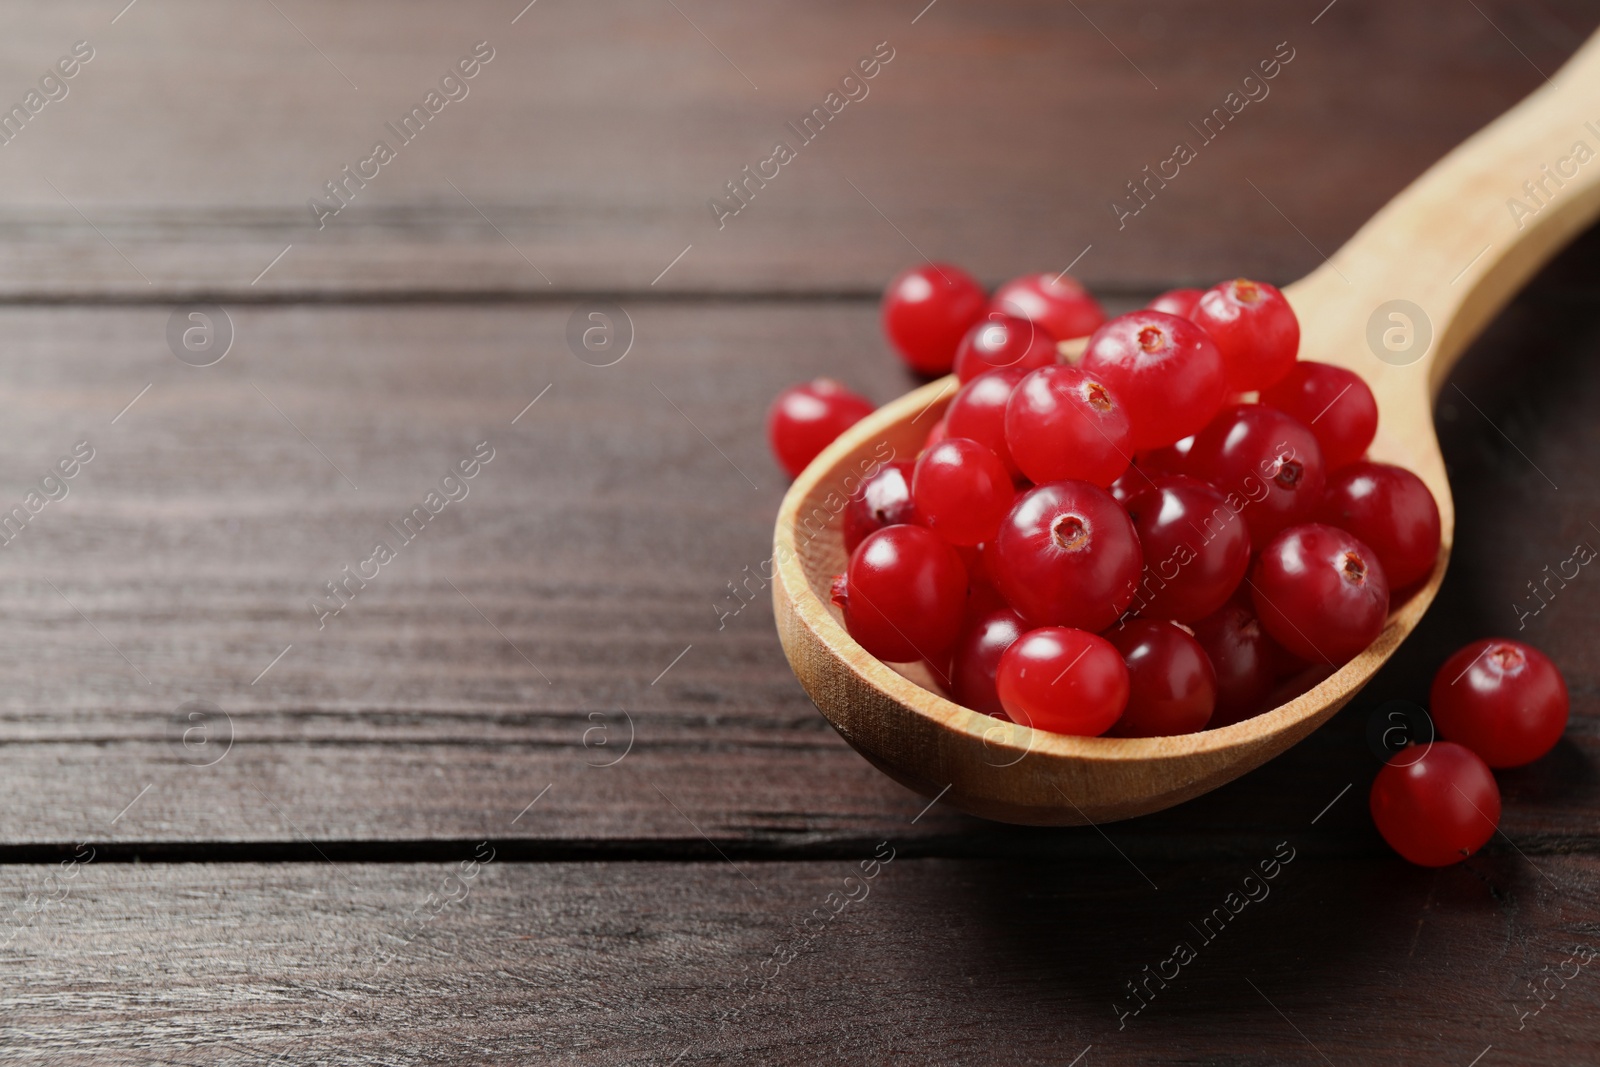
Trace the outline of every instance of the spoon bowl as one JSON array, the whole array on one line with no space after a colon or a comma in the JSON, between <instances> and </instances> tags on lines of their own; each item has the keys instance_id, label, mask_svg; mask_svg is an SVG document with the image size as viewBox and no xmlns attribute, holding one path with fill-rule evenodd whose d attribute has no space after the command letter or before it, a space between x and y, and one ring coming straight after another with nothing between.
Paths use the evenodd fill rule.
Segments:
<instances>
[{"instance_id":1,"label":"spoon bowl","mask_svg":"<svg viewBox=\"0 0 1600 1067\"><path fill-rule=\"evenodd\" d=\"M1443 580L1453 540L1454 507L1432 420L1432 402L1459 354L1535 272L1600 213L1600 106L1600 41L1597 34L1546 85L1446 156L1398 195L1317 270L1284 290L1301 323L1300 358L1346 366L1363 376L1379 403L1379 429L1367 457L1411 469L1427 484L1439 506L1443 537L1438 559L1429 577L1392 610L1379 637L1361 653L1285 704L1234 725L1171 738L1076 737L1029 729L963 708L933 691L926 667L881 663L850 638L829 600L829 583L847 564L838 520L846 500L863 478L888 461L913 458L957 388L953 377L929 383L886 405L847 431L799 475L782 502L775 531L773 596L780 640L799 681L837 731L875 766L905 786L977 816L1013 823L1075 826L1151 813L1203 794L1263 764L1315 730L1356 694L1419 623Z\"/></svg>"}]
</instances>

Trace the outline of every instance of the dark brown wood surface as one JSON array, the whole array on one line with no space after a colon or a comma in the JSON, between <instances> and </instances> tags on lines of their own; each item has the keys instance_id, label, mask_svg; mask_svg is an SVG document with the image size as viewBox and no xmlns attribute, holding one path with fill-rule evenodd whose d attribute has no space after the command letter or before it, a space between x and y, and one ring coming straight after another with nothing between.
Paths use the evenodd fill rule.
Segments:
<instances>
[{"instance_id":1,"label":"dark brown wood surface","mask_svg":"<svg viewBox=\"0 0 1600 1067\"><path fill-rule=\"evenodd\" d=\"M1311 268L1429 162L1539 84L1600 20L1582 4L968 4L745 6L725 3L241 4L118 3L0 9L0 101L21 96L78 39L96 55L0 155L0 514L84 440L94 458L0 550L0 679L0 1046L6 1062L401 1062L1462 1063L1581 1063L1599 1040L1590 966L1535 1017L1531 992L1579 948L1597 947L1596 598L1585 572L1532 617L1526 586L1600 532L1597 233L1581 241L1503 314L1445 387L1438 413L1460 518L1450 578L1424 625L1349 710L1281 759L1182 809L1098 829L1045 831L983 825L907 792L866 766L817 716L785 665L759 580L783 483L761 437L766 401L789 382L829 373L882 402L911 386L878 337L875 291L922 252L964 263L986 280L1070 263L1118 311L1172 285L1242 272L1285 282ZM1433 667L1460 642L1496 632L1532 639L1566 670L1575 704L1567 739L1534 767L1502 774L1504 834L1468 864L1435 874L1388 854L1365 815L1371 710L1389 697L1424 698ZM858 100L720 232L705 204L881 40L896 53ZM305 202L483 39L496 58L320 232ZM1120 232L1107 203L1284 40L1295 57L1217 142ZM1122 1030L1112 1004L1284 840L1297 852L1272 887ZM469 487L322 627L309 603L484 441L494 454ZM568 350L568 318L604 297L627 309L635 345L616 366L588 366ZM234 346L209 368L174 359L168 324L202 299L227 306ZM797 926L879 848L896 859L815 938ZM483 842L496 858L475 878L438 888Z\"/></svg>"}]
</instances>

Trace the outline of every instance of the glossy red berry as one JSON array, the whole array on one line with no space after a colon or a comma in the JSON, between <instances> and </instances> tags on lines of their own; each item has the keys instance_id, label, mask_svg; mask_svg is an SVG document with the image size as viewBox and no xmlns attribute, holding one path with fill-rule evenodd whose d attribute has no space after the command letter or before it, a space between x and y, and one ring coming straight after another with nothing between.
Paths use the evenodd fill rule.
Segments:
<instances>
[{"instance_id":1,"label":"glossy red berry","mask_svg":"<svg viewBox=\"0 0 1600 1067\"><path fill-rule=\"evenodd\" d=\"M1042 483L1070 479L1088 481L1103 487L1110 485L1128 466L1131 454L1129 413L1106 386L1080 368L1056 364L1027 373L1011 393L1004 417L1004 430L1014 464L1033 482Z\"/></svg>"},{"instance_id":2,"label":"glossy red berry","mask_svg":"<svg viewBox=\"0 0 1600 1067\"><path fill-rule=\"evenodd\" d=\"M832 599L842 610L847 631L871 656L890 662L936 661L949 649L958 633L966 597L968 577L965 567L954 549L924 527L898 524L871 533L852 553L843 583L835 582Z\"/></svg>"},{"instance_id":3,"label":"glossy red berry","mask_svg":"<svg viewBox=\"0 0 1600 1067\"><path fill-rule=\"evenodd\" d=\"M944 440L949 436L947 422L941 417L930 429L919 454L927 451Z\"/></svg>"},{"instance_id":4,"label":"glossy red berry","mask_svg":"<svg viewBox=\"0 0 1600 1067\"><path fill-rule=\"evenodd\" d=\"M1403 589L1431 574L1436 563L1441 540L1441 520L1435 500L1423 481L1405 468L1384 464L1360 462L1349 465L1331 475L1314 515L1315 520L1347 531L1369 546L1375 552L1393 589Z\"/></svg>"},{"instance_id":5,"label":"glossy red berry","mask_svg":"<svg viewBox=\"0 0 1600 1067\"><path fill-rule=\"evenodd\" d=\"M997 690L1003 707L1011 721L1038 729L1081 736L1098 736L1110 728L1122 713L1129 697L1129 674L1121 655L1107 640L1092 633L1066 627L1047 627L1028 631L1006 649L997 669Z\"/></svg>"},{"instance_id":6,"label":"glossy red berry","mask_svg":"<svg viewBox=\"0 0 1600 1067\"><path fill-rule=\"evenodd\" d=\"M1547 657L1529 645L1509 639L1489 639L1471 643L1447 659L1434 678L1430 698L1432 718L1441 736L1471 749L1491 767L1501 768L1525 765L1546 754L1561 737L1569 717L1569 694L1561 673Z\"/></svg>"},{"instance_id":7,"label":"glossy red berry","mask_svg":"<svg viewBox=\"0 0 1600 1067\"><path fill-rule=\"evenodd\" d=\"M1161 477L1159 473L1146 470L1136 463L1129 465L1123 473L1109 486L1108 490L1116 501L1125 506L1132 498L1152 485L1156 477Z\"/></svg>"},{"instance_id":8,"label":"glossy red berry","mask_svg":"<svg viewBox=\"0 0 1600 1067\"><path fill-rule=\"evenodd\" d=\"M1020 367L1009 367L984 373L967 382L957 393L946 410L944 421L950 438L970 438L990 448L1004 463L1010 475L1014 478L1020 473L1008 444L1005 422L1008 401L1017 383L1027 376L1030 371Z\"/></svg>"},{"instance_id":9,"label":"glossy red berry","mask_svg":"<svg viewBox=\"0 0 1600 1067\"><path fill-rule=\"evenodd\" d=\"M1145 306L1150 309L1185 318L1191 318L1196 305L1206 291L1200 289L1180 288L1164 292Z\"/></svg>"},{"instance_id":10,"label":"glossy red berry","mask_svg":"<svg viewBox=\"0 0 1600 1067\"><path fill-rule=\"evenodd\" d=\"M1087 345L1080 368L1108 386L1129 411L1134 449L1141 451L1163 447L1201 430L1222 406L1226 390L1221 357L1214 342L1193 322L1157 311L1143 310L1119 316L1095 331Z\"/></svg>"},{"instance_id":11,"label":"glossy red berry","mask_svg":"<svg viewBox=\"0 0 1600 1067\"><path fill-rule=\"evenodd\" d=\"M1144 469L1152 474L1189 474L1189 461L1196 435L1190 435L1170 445L1138 453L1135 457L1135 462Z\"/></svg>"},{"instance_id":12,"label":"glossy red berry","mask_svg":"<svg viewBox=\"0 0 1600 1067\"><path fill-rule=\"evenodd\" d=\"M1069 276L1045 273L1019 277L1004 284L993 295L990 305L993 309L1030 320L1040 326L1053 338L1064 341L1087 336L1105 322L1105 315L1097 302L1081 285Z\"/></svg>"},{"instance_id":13,"label":"glossy red berry","mask_svg":"<svg viewBox=\"0 0 1600 1067\"><path fill-rule=\"evenodd\" d=\"M1257 614L1270 635L1293 654L1307 661L1340 666L1372 643L1382 631L1388 610L1389 588L1382 566L1370 548L1348 533L1330 526L1315 523L1292 527L1281 532L1263 547L1250 577L1253 603Z\"/></svg>"},{"instance_id":14,"label":"glossy red berry","mask_svg":"<svg viewBox=\"0 0 1600 1067\"><path fill-rule=\"evenodd\" d=\"M1462 861L1487 843L1497 827L1501 812L1500 794L1491 771L1477 755L1459 744L1441 741L1421 746L1410 746L1394 754L1376 776L1370 795L1370 809L1377 828L1389 845L1405 859L1420 866L1441 867Z\"/></svg>"},{"instance_id":15,"label":"glossy red berry","mask_svg":"<svg viewBox=\"0 0 1600 1067\"><path fill-rule=\"evenodd\" d=\"M898 461L885 464L864 480L847 502L842 514L841 525L846 552L851 552L871 533L888 526L918 523L911 492L912 462Z\"/></svg>"},{"instance_id":16,"label":"glossy red berry","mask_svg":"<svg viewBox=\"0 0 1600 1067\"><path fill-rule=\"evenodd\" d=\"M1159 475L1151 486L1133 496L1126 504L1142 549L1144 564L1139 590L1130 610L1144 618L1188 623L1198 621L1221 607L1238 587L1250 564L1250 533L1241 517L1212 486L1186 476Z\"/></svg>"},{"instance_id":17,"label":"glossy red berry","mask_svg":"<svg viewBox=\"0 0 1600 1067\"><path fill-rule=\"evenodd\" d=\"M767 429L769 444L776 458L791 478L796 476L825 448L842 433L874 410L872 403L832 379L819 378L810 382L790 387L779 393L768 410Z\"/></svg>"},{"instance_id":18,"label":"glossy red berry","mask_svg":"<svg viewBox=\"0 0 1600 1067\"><path fill-rule=\"evenodd\" d=\"M1216 698L1216 680L1212 666L1194 636L1176 623L1161 621L1135 620L1106 635L1123 657L1129 673L1130 689L1126 710L1109 732L1116 737L1155 737L1183 735L1205 729L1212 717Z\"/></svg>"},{"instance_id":19,"label":"glossy red berry","mask_svg":"<svg viewBox=\"0 0 1600 1067\"><path fill-rule=\"evenodd\" d=\"M1296 664L1291 656L1268 635L1255 614L1246 588L1243 595L1237 595L1212 614L1194 624L1195 638L1205 652L1213 668L1217 686L1217 701L1210 728L1218 728L1242 721L1266 710L1266 701L1279 682Z\"/></svg>"},{"instance_id":20,"label":"glossy red berry","mask_svg":"<svg viewBox=\"0 0 1600 1067\"><path fill-rule=\"evenodd\" d=\"M991 538L1011 507L1015 492L1012 480L1003 462L991 449L971 439L951 437L920 455L914 467L912 484L913 498L923 522L952 545L976 545Z\"/></svg>"},{"instance_id":21,"label":"glossy red berry","mask_svg":"<svg viewBox=\"0 0 1600 1067\"><path fill-rule=\"evenodd\" d=\"M995 535L991 570L996 586L1032 626L1070 626L1098 632L1116 621L1132 600L1142 564L1141 550L1130 518L1105 490L1083 481L1065 481L1038 486L1020 496Z\"/></svg>"},{"instance_id":22,"label":"glossy red berry","mask_svg":"<svg viewBox=\"0 0 1600 1067\"><path fill-rule=\"evenodd\" d=\"M890 282L883 299L882 314L885 333L900 356L912 369L927 375L945 374L951 370L957 346L968 329L981 318L987 301L981 285L963 270L949 264L929 262L904 271Z\"/></svg>"},{"instance_id":23,"label":"glossy red berry","mask_svg":"<svg viewBox=\"0 0 1600 1067\"><path fill-rule=\"evenodd\" d=\"M1378 422L1378 409L1372 391L1357 374L1343 367L1310 361L1295 362L1287 375L1275 385L1261 392L1261 402L1295 417L1314 433L1321 447L1326 468L1330 473L1360 459L1374 438Z\"/></svg>"},{"instance_id":24,"label":"glossy red berry","mask_svg":"<svg viewBox=\"0 0 1600 1067\"><path fill-rule=\"evenodd\" d=\"M1300 327L1292 308L1278 289L1266 283L1237 279L1214 286L1201 297L1194 309L1193 320L1214 339L1224 361L1229 388L1237 392L1265 389L1277 383L1291 370L1298 352Z\"/></svg>"},{"instance_id":25,"label":"glossy red berry","mask_svg":"<svg viewBox=\"0 0 1600 1067\"><path fill-rule=\"evenodd\" d=\"M974 324L962 338L956 352L954 370L959 382L966 383L988 371L1004 368L1018 368L1024 372L1058 362L1056 341L1044 328L1026 319L991 310L985 318Z\"/></svg>"},{"instance_id":26,"label":"glossy red berry","mask_svg":"<svg viewBox=\"0 0 1600 1067\"><path fill-rule=\"evenodd\" d=\"M1214 485L1246 519L1256 549L1285 527L1308 520L1319 503L1325 482L1324 467L1319 444L1311 431L1293 417L1263 405L1239 405L1223 410L1197 437L1187 459L1187 472Z\"/></svg>"},{"instance_id":27,"label":"glossy red berry","mask_svg":"<svg viewBox=\"0 0 1600 1067\"><path fill-rule=\"evenodd\" d=\"M1010 645L1022 635L1026 628L1019 615L1009 607L999 606L974 614L969 612L952 653L950 670L952 698L961 705L984 714L1005 717L996 686L996 677L1001 656Z\"/></svg>"}]
</instances>

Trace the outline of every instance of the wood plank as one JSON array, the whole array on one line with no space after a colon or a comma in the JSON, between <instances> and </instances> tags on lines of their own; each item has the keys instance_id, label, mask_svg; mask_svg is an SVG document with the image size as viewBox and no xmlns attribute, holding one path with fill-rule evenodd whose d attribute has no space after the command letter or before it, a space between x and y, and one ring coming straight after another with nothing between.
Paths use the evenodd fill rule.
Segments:
<instances>
[{"instance_id":1,"label":"wood plank","mask_svg":"<svg viewBox=\"0 0 1600 1067\"><path fill-rule=\"evenodd\" d=\"M870 302L636 305L637 348L613 368L585 366L564 349L564 307L236 308L237 348L213 368L186 367L165 351L166 313L147 308L3 310L0 370L0 499L13 504L79 439L92 441L96 458L0 554L5 660L0 697L0 846L57 848L88 837L140 849L263 841L298 848L515 838L534 856L588 849L709 848L824 856L880 835L926 803L876 774L825 727L783 663L763 595L732 617L728 586L764 561L782 481L760 438L764 401L783 384L817 372L839 376L881 401L909 383L882 352ZM1597 449L1587 303L1600 240L1592 235L1515 304L1454 379L1482 414L1447 391L1443 425L1462 515L1457 558L1436 612L1353 707L1301 748L1209 799L1117 830L1180 856L1228 849L1240 826L1292 823L1353 782L1348 811L1329 815L1353 851L1377 848L1359 802L1375 766L1363 736L1370 709L1387 697L1424 698L1432 669L1454 645L1490 632L1518 632L1511 604L1544 564L1566 559L1600 490L1586 457ZM1566 669L1575 697L1570 737L1550 760L1504 776L1507 831L1529 852L1595 847L1594 601L1580 580L1529 623L1528 634ZM320 631L307 601L486 438L497 452L469 490ZM917 848L952 854L1081 849L1100 840L994 830L935 807L915 828ZM185 749L175 719L194 700L215 702L230 718L234 746ZM537 819L498 829L548 784ZM1522 371L1538 360L1559 390Z\"/></svg>"},{"instance_id":2,"label":"wood plank","mask_svg":"<svg viewBox=\"0 0 1600 1067\"><path fill-rule=\"evenodd\" d=\"M0 59L13 74L0 100L18 100L76 40L89 40L95 57L0 150L0 300L364 299L492 293L516 300L591 290L644 291L691 244L657 288L683 292L868 292L921 253L960 261L988 280L1069 264L1098 287L1130 289L1239 273L1284 280L1303 274L1426 165L1538 85L1600 20L1588 5L1341 4L1321 15L1259 0L1223 4L1061 5L1035 0L911 11L837 2L753 13L729 0L607 8L547 1L521 14L508 0L435 6L362 0L331 12L301 3L223 9L199 0L174 0L117 13L86 5L0 5ZM479 40L496 55L409 145L386 132ZM810 145L788 133L880 41L895 57ZM796 140L797 157L722 227L706 204L745 168L769 158L775 139ZM307 202L384 137L397 154L320 230ZM1193 131L1282 41L1293 58L1211 143ZM1123 227L1107 204L1187 140L1198 156Z\"/></svg>"},{"instance_id":3,"label":"wood plank","mask_svg":"<svg viewBox=\"0 0 1600 1067\"><path fill-rule=\"evenodd\" d=\"M1319 829L1303 825L1285 839L1258 834L1238 861L1172 866L1138 863L1159 891L1109 851L1093 863L1022 859L1001 864L895 858L860 878L876 847L844 860L814 863L523 864L459 862L411 865L110 865L0 868L6 901L33 895L35 911L5 931L0 1035L8 1062L66 1064L115 1061L222 1064L835 1062L1180 1064L1445 1063L1508 1063L1566 1066L1600 1042L1595 964L1573 954L1594 951L1595 856L1541 857L1531 865L1506 849L1436 873L1390 859L1349 861L1325 856ZM1165 988L1150 979L1147 1007L1118 1021L1146 967L1169 974ZM1175 973L1169 961L1179 940L1196 956ZM1529 984L1546 982L1549 1001L1536 1016ZM1292 855L1263 881L1259 864Z\"/></svg>"}]
</instances>

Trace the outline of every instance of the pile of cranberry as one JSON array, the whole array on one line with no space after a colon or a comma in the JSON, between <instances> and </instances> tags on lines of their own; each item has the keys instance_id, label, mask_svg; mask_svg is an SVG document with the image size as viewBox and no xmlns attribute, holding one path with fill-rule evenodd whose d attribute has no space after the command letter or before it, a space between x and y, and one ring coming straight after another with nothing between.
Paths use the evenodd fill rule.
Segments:
<instances>
[{"instance_id":1,"label":"pile of cranberry","mask_svg":"<svg viewBox=\"0 0 1600 1067\"><path fill-rule=\"evenodd\" d=\"M1005 284L991 296L959 267L931 262L898 275L883 297L884 330L906 363L923 375L954 373L960 387L914 459L888 462L866 477L842 511L842 533L850 561L831 589L847 630L865 650L888 663L923 663L951 698L973 710L1035 728L1080 736L1169 737L1232 724L1274 707L1352 658L1379 637L1391 606L1421 585L1434 569L1440 546L1440 513L1425 483L1407 469L1363 459L1379 421L1374 396L1358 375L1342 367L1298 360L1299 324L1289 303L1273 285L1241 279L1165 293L1143 309L1109 319L1082 286L1064 275L1029 275ZM1486 833L1479 819L1441 788L1472 798L1483 815L1504 737L1485 726L1487 751L1444 742L1400 752L1374 785L1372 811L1385 835L1406 858L1428 863L1386 828L1386 812L1411 811L1399 824L1432 827L1421 836L1459 859L1486 841L1498 818L1498 790ZM769 413L769 438L791 476L873 406L834 381L820 380L782 392ZM1544 656L1515 642L1496 642L1502 667L1515 658L1523 674L1556 673ZM1532 759L1554 744L1567 720L1563 685L1559 719L1540 714ZM1414 814L1429 796L1434 817ZM1439 817L1457 829L1440 837Z\"/></svg>"}]
</instances>

